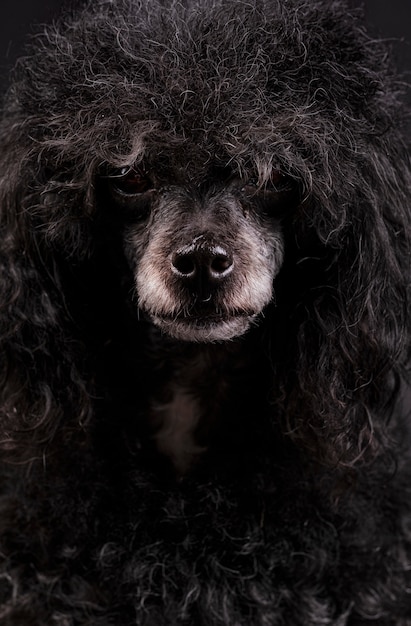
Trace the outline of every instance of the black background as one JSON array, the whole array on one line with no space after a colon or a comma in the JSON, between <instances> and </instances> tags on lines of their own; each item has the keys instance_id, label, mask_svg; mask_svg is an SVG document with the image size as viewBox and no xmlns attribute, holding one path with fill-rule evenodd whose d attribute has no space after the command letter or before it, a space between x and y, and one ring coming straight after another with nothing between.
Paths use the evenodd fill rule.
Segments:
<instances>
[{"instance_id":1,"label":"black background","mask_svg":"<svg viewBox=\"0 0 411 626\"><path fill-rule=\"evenodd\" d=\"M27 34L36 30L36 25L49 21L59 14L62 7L74 3L70 0L0 0L0 89L3 89L7 82L8 73L15 60L23 51L25 38ZM364 7L366 20L370 27L372 32L386 38L395 40L394 49L398 64L400 68L411 82L411 5L405 0L350 0L351 5ZM80 5L83 0L72 0Z\"/></svg>"}]
</instances>

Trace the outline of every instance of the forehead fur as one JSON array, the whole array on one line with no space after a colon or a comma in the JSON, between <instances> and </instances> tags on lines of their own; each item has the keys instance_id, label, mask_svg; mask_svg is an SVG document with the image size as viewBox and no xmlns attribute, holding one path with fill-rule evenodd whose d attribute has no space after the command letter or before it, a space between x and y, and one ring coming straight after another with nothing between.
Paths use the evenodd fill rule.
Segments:
<instances>
[{"instance_id":1,"label":"forehead fur","mask_svg":"<svg viewBox=\"0 0 411 626\"><path fill-rule=\"evenodd\" d=\"M369 42L354 19L340 19L344 7L328 2L311 4L303 0L274 0L179 2L128 0L110 1L92 1L79 18L65 21L50 28L34 42L32 57L21 61L11 97L27 112L47 119L47 128L41 126L41 141L84 162L84 149L91 158L120 163L136 160L149 142L152 150L185 142L186 148L197 147L196 160L215 158L246 168L251 161L262 177L279 162L285 170L301 170L303 177L310 178L315 167L327 179L328 155L336 141L347 154L358 148L352 145L353 132L369 133L386 124L374 103L380 84L368 61L379 53L376 45Z\"/></svg>"}]
</instances>

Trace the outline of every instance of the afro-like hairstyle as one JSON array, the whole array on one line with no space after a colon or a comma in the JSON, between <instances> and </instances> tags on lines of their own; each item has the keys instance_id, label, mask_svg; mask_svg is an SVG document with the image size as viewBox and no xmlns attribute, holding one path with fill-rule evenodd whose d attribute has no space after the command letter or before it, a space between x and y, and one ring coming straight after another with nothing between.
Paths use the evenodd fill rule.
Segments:
<instances>
[{"instance_id":1,"label":"afro-like hairstyle","mask_svg":"<svg viewBox=\"0 0 411 626\"><path fill-rule=\"evenodd\" d=\"M2 574L0 618L6 626L164 626L366 626L405 626L411 619L411 515L409 426L399 399L409 361L410 205L411 178L405 149L401 86L392 70L385 46L367 35L357 15L343 1L313 0L93 0L82 10L57 22L34 38L26 56L18 62L5 100L0 132L0 326L2 490L0 513ZM226 167L263 188L275 168L298 187L299 204L282 217L286 257L274 285L275 297L257 326L245 336L240 365L217 370L231 388L224 435L210 448L203 469L173 481L154 452L145 419L150 394L173 351L140 315L117 248L101 181L107 172L157 158L189 175L197 168ZM248 359L254 364L244 377L235 375ZM210 373L209 394L216 375L210 364Z\"/></svg>"}]
</instances>

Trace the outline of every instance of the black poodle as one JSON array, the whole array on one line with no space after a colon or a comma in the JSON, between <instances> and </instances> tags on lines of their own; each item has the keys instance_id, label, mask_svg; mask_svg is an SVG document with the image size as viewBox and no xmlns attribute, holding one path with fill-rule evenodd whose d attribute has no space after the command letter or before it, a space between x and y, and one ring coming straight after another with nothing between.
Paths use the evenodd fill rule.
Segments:
<instances>
[{"instance_id":1,"label":"black poodle","mask_svg":"<svg viewBox=\"0 0 411 626\"><path fill-rule=\"evenodd\" d=\"M409 626L411 622L411 452L409 423L400 399L407 381L410 276L411 178L403 144L401 86L393 76L384 45L371 39L343 0L92 0L87 7L35 37L28 55L18 63L5 103L1 129L0 242L1 413L0 622L1 626Z\"/></svg>"}]
</instances>

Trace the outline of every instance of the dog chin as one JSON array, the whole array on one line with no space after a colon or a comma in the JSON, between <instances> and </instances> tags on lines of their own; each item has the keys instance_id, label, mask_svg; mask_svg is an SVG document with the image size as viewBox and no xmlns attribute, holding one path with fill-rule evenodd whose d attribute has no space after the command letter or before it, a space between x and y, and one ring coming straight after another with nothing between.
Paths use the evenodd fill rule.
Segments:
<instances>
[{"instance_id":1,"label":"dog chin","mask_svg":"<svg viewBox=\"0 0 411 626\"><path fill-rule=\"evenodd\" d=\"M188 317L182 318L178 318L154 316L151 318L153 323L165 333L171 337L178 340L188 342L208 343L229 341L244 334L249 328L256 316L256 315L243 315L227 316L219 318L192 318Z\"/></svg>"}]
</instances>

